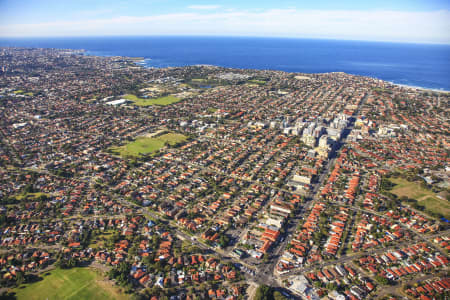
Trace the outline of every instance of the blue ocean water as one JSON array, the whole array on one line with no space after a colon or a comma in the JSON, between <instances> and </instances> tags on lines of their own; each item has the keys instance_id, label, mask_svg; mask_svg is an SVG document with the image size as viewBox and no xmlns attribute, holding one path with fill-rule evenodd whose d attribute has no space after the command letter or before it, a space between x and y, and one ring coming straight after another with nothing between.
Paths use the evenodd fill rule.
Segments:
<instances>
[{"instance_id":1,"label":"blue ocean water","mask_svg":"<svg viewBox=\"0 0 450 300\"><path fill-rule=\"evenodd\" d=\"M450 90L450 45L414 44L306 39L234 37L153 37L116 37L38 38L0 38L0 46L84 49L88 55L145 57L145 66L155 67L182 66L200 64L205 64L237 68L266 69L308 73L341 72L378 78L395 83L433 89Z\"/></svg>"}]
</instances>

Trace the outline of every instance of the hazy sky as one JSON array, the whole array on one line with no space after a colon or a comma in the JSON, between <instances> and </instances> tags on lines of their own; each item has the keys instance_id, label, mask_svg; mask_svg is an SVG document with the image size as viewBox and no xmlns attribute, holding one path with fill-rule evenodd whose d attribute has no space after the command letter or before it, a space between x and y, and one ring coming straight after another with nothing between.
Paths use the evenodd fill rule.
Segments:
<instances>
[{"instance_id":1,"label":"hazy sky","mask_svg":"<svg viewBox=\"0 0 450 300\"><path fill-rule=\"evenodd\" d=\"M348 0L248 1L239 0L221 1L140 0L128 1L100 0L0 0L0 37L92 36L115 35L208 35L231 36L268 36L367 40L382 41L450 43L450 0Z\"/></svg>"}]
</instances>

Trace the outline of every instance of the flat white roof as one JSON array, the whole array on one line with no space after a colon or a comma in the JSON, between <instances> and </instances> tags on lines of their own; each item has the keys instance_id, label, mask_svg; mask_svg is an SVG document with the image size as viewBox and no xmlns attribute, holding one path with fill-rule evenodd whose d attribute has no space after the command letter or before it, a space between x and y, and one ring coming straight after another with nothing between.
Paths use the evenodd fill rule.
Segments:
<instances>
[{"instance_id":1,"label":"flat white roof","mask_svg":"<svg viewBox=\"0 0 450 300\"><path fill-rule=\"evenodd\" d=\"M123 99L117 99L119 100L115 100L105 103L108 105L119 105L127 102L129 100Z\"/></svg>"}]
</instances>

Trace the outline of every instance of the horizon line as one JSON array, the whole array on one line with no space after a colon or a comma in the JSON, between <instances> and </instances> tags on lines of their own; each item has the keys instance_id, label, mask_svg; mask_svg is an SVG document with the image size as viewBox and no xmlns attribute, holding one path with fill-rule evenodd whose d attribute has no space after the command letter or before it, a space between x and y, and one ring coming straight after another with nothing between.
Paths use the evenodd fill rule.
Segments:
<instances>
[{"instance_id":1,"label":"horizon line","mask_svg":"<svg viewBox=\"0 0 450 300\"><path fill-rule=\"evenodd\" d=\"M450 46L450 42L448 43L441 42L413 41L380 40L369 40L359 39L343 38L321 37L312 37L290 36L275 36L269 35L265 36L257 35L212 35L204 34L206 35L198 34L159 34L141 35L143 34L136 35L132 34L126 35L105 34L107 35L71 35L35 36L0 36L0 39L49 39L56 38L54 39L68 38L66 39L75 38L108 38L119 37L123 38L132 37L200 37L223 38L253 38L262 39L266 38L277 39L311 40L321 40L342 41L363 42L382 43L405 44L428 45L435 45Z\"/></svg>"}]
</instances>

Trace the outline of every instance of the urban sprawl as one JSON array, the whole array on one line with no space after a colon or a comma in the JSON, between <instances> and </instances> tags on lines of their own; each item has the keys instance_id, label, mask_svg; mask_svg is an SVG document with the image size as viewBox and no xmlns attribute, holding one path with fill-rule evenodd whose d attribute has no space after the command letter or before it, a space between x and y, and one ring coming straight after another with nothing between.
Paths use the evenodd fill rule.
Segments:
<instances>
[{"instance_id":1,"label":"urban sprawl","mask_svg":"<svg viewBox=\"0 0 450 300\"><path fill-rule=\"evenodd\" d=\"M83 51L60 49L0 48L0 292L11 297L45 282L36 279L52 272L85 269L101 275L118 295L142 299L447 299L449 292L450 209L449 194L450 158L449 94L394 85L377 79L340 73L306 74L275 71L230 69L212 66L194 66L157 69L143 67L140 58L87 56Z\"/></svg>"}]
</instances>

